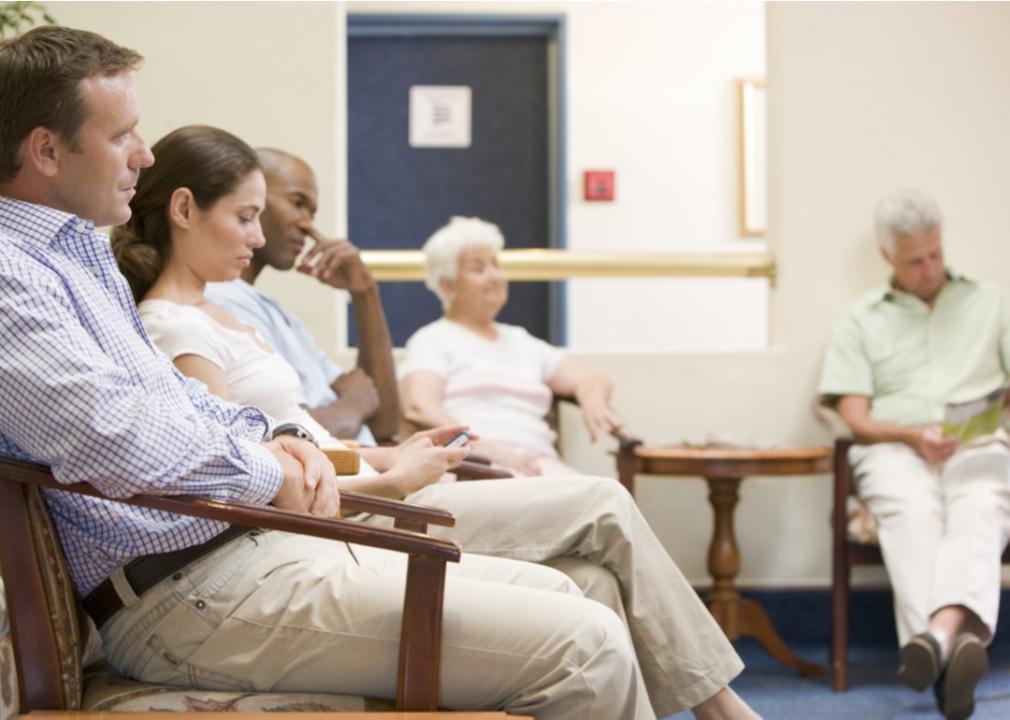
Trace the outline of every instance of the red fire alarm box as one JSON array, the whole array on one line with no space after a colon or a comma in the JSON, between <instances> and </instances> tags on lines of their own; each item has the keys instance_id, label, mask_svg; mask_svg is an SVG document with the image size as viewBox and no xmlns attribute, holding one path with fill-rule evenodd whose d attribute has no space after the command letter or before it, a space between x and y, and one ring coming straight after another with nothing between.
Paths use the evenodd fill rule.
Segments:
<instances>
[{"instance_id":1,"label":"red fire alarm box","mask_svg":"<svg viewBox=\"0 0 1010 720\"><path fill-rule=\"evenodd\" d=\"M584 200L589 201L613 201L615 196L615 173L611 170L588 170L584 172Z\"/></svg>"}]
</instances>

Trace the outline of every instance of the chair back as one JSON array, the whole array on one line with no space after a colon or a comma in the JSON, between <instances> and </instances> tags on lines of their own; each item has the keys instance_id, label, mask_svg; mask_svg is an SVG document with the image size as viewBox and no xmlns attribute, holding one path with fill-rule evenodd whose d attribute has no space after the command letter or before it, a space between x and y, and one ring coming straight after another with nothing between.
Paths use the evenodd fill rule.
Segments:
<instances>
[{"instance_id":1,"label":"chair back","mask_svg":"<svg viewBox=\"0 0 1010 720\"><path fill-rule=\"evenodd\" d=\"M59 540L39 488L19 483L5 467L0 467L0 566L6 591L17 674L21 713L43 710L76 710L80 708L82 691L82 638L76 594Z\"/></svg>"}]
</instances>

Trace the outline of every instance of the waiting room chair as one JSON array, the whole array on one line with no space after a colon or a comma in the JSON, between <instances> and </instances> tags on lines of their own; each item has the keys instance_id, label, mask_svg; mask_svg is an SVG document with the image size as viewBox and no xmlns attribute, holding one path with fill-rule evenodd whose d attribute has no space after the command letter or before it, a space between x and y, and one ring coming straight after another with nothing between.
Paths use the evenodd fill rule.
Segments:
<instances>
[{"instance_id":1,"label":"waiting room chair","mask_svg":"<svg viewBox=\"0 0 1010 720\"><path fill-rule=\"evenodd\" d=\"M65 492L104 497L88 484L60 485L45 466L0 458L0 563L8 605L16 680L11 676L9 643L0 635L0 683L6 707L11 684L16 684L21 712L48 711L248 710L362 711L392 709L387 701L323 694L208 692L149 685L118 677L108 671L87 674L82 667L87 622L80 608L61 547L39 488L55 488ZM445 562L458 562L461 552L455 542L422 535L428 524L454 525L454 518L445 510L341 492L341 510L393 516L399 529L384 529L352 521L316 517L275 509L191 497L142 495L114 501L225 522L245 527L285 531L382 548L409 554L400 645L396 709L406 711L437 711Z\"/></svg>"},{"instance_id":2,"label":"waiting room chair","mask_svg":"<svg viewBox=\"0 0 1010 720\"><path fill-rule=\"evenodd\" d=\"M831 519L832 531L832 573L830 650L833 688L836 693L848 690L848 648L850 613L851 576L852 568L858 565L883 565L883 560L877 540L876 524L860 501L854 497L851 470L848 454L853 442L852 438L838 438L835 443L833 466L834 481ZM1010 547L1002 556L1003 565L1010 563Z\"/></svg>"}]
</instances>

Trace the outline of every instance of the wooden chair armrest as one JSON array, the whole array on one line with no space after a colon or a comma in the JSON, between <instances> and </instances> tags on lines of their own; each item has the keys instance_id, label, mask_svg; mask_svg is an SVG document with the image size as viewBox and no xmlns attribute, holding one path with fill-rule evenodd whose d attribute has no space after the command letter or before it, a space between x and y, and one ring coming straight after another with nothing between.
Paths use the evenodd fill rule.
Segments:
<instances>
[{"instance_id":1,"label":"wooden chair armrest","mask_svg":"<svg viewBox=\"0 0 1010 720\"><path fill-rule=\"evenodd\" d=\"M381 528L357 522L327 518L288 511L269 506L257 506L234 502L188 496L170 496L138 495L126 498L109 498L87 483L61 484L53 478L48 467L9 459L1 459L0 472L15 481L72 493L107 499L126 504L219 521L241 526L276 530L377 547L448 562L458 562L461 554L458 544L452 541L420 535L411 531ZM399 504L398 513L406 514L410 504L357 496L351 501L359 507L368 507L367 513ZM445 518L441 510L431 514L432 508L423 508L418 512L444 522Z\"/></svg>"},{"instance_id":2,"label":"wooden chair armrest","mask_svg":"<svg viewBox=\"0 0 1010 720\"><path fill-rule=\"evenodd\" d=\"M397 527L423 532L424 530L415 530L416 524L431 524L449 527L454 527L455 519L451 512L441 508L417 504L342 490L340 493L342 514L355 513L367 513L395 518Z\"/></svg>"},{"instance_id":3,"label":"wooden chair armrest","mask_svg":"<svg viewBox=\"0 0 1010 720\"><path fill-rule=\"evenodd\" d=\"M619 430L611 431L611 435L618 441L619 450L632 449L637 446L643 445L643 441L638 437L627 435Z\"/></svg>"},{"instance_id":4,"label":"wooden chair armrest","mask_svg":"<svg viewBox=\"0 0 1010 720\"><path fill-rule=\"evenodd\" d=\"M346 444L351 443L347 447L339 448L324 448L323 451L333 466L337 475L357 475L360 471L360 463L361 459L358 450L358 443L354 441L340 441Z\"/></svg>"},{"instance_id":5,"label":"wooden chair armrest","mask_svg":"<svg viewBox=\"0 0 1010 720\"><path fill-rule=\"evenodd\" d=\"M465 462L489 466L493 464L491 458L485 455L473 452L471 452L466 457Z\"/></svg>"},{"instance_id":6,"label":"wooden chair armrest","mask_svg":"<svg viewBox=\"0 0 1010 720\"><path fill-rule=\"evenodd\" d=\"M452 471L460 481L472 480L483 480L513 478L514 474L510 471L502 467L491 464L489 460L488 462L473 461L470 456Z\"/></svg>"}]
</instances>

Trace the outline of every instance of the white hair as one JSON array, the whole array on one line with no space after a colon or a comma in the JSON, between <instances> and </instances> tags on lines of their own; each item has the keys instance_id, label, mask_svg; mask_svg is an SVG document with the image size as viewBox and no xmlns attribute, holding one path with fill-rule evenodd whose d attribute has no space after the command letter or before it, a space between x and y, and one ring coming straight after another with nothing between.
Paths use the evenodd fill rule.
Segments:
<instances>
[{"instance_id":1,"label":"white hair","mask_svg":"<svg viewBox=\"0 0 1010 720\"><path fill-rule=\"evenodd\" d=\"M426 285L440 300L444 309L448 309L451 299L439 282L443 279L451 281L457 278L459 267L459 256L464 250L473 247L487 247L497 253L504 247L504 237L497 226L489 222L473 217L453 216L449 223L432 234L422 248L425 255L426 277Z\"/></svg>"},{"instance_id":2,"label":"white hair","mask_svg":"<svg viewBox=\"0 0 1010 720\"><path fill-rule=\"evenodd\" d=\"M896 237L901 236L917 235L941 228L942 219L938 204L929 196L918 190L911 189L896 193L882 201L876 211L875 220L877 240L882 250L890 257L894 255Z\"/></svg>"}]
</instances>

